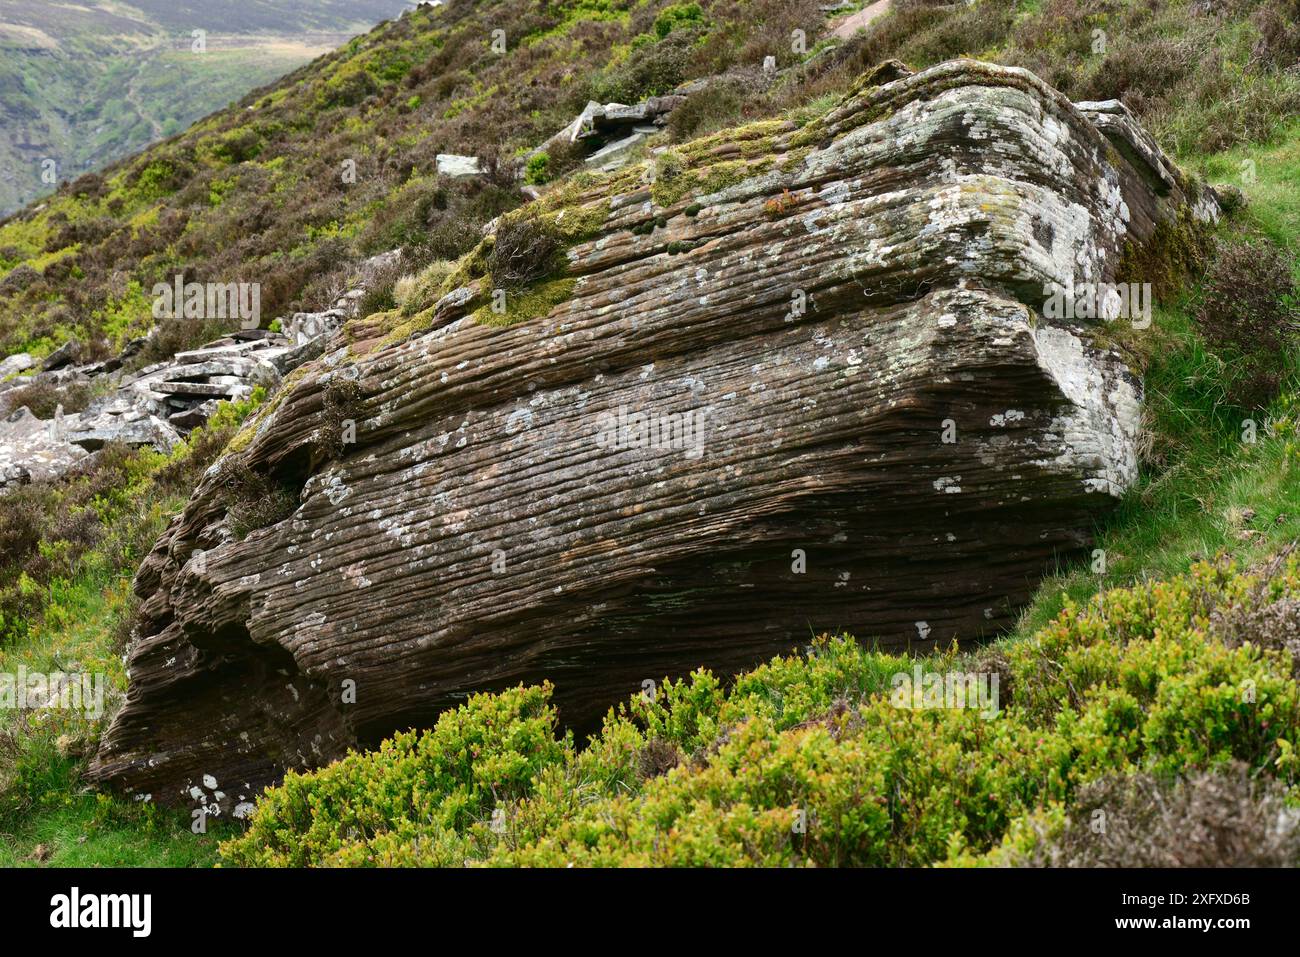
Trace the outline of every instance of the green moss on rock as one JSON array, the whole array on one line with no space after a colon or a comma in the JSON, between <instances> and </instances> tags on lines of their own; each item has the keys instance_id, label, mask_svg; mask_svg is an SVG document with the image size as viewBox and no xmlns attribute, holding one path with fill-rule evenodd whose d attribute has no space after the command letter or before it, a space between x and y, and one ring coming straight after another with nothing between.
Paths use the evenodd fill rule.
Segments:
<instances>
[{"instance_id":1,"label":"green moss on rock","mask_svg":"<svg viewBox=\"0 0 1300 957\"><path fill-rule=\"evenodd\" d=\"M567 276L537 283L522 290L506 293L504 297L504 312L496 312L490 302L481 306L472 313L473 320L484 325L497 326L508 326L545 316L552 308L570 299L577 280Z\"/></svg>"}]
</instances>

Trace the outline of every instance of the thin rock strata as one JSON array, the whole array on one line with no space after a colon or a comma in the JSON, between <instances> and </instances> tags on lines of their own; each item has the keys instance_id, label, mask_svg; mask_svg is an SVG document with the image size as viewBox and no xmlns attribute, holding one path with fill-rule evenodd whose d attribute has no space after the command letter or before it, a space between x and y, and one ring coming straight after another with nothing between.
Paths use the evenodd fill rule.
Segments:
<instances>
[{"instance_id":1,"label":"thin rock strata","mask_svg":"<svg viewBox=\"0 0 1300 957\"><path fill-rule=\"evenodd\" d=\"M144 615L130 653L130 689L91 769L96 778L163 802L188 799L207 777L228 801L244 801L287 769L315 766L402 727L427 724L472 691L549 678L566 721L582 726L646 681L704 666L729 672L833 630L920 650L1004 628L1055 556L1087 548L1095 521L1135 479L1141 388L1118 355L1094 342L1097 323L1046 319L1043 285L1116 280L1126 256L1168 229L1217 216L1214 194L1186 180L1116 103L1078 107L1025 71L957 60L913 75L895 64L862 81L840 106L809 125L767 124L760 150L743 130L685 150L694 164L731 163L732 176L699 175L703 187L666 193L625 172L589 182L567 198L573 214L600 221L567 251L572 293L545 315L506 326L483 322L483 279L444 295L419 331L383 339L356 320L248 426L155 547L136 577ZM230 469L252 472L293 497L293 513L239 536L231 515ZM698 428L672 447L635 447L617 427L641 413L659 425Z\"/></svg>"}]
</instances>

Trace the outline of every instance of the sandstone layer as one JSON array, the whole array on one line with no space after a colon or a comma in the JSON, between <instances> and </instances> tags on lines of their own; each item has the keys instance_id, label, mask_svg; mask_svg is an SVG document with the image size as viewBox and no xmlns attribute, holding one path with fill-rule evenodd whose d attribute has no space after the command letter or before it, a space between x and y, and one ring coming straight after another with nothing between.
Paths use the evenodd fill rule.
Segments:
<instances>
[{"instance_id":1,"label":"sandstone layer","mask_svg":"<svg viewBox=\"0 0 1300 957\"><path fill-rule=\"evenodd\" d=\"M491 322L489 280L470 271L403 335L382 335L363 320L343 327L322 356L293 376L200 487L137 574L143 617L130 653L130 689L92 767L93 776L158 801L244 802L287 769L315 766L404 726L426 726L473 691L551 679L564 720L582 727L646 681L704 666L729 672L833 630L919 651L1004 628L1055 558L1087 548L1096 520L1136 478L1141 388L1118 354L1098 344L1099 321L1047 318L1044 285L1114 281L1160 237L1218 215L1214 195L1184 178L1118 103L1075 105L1027 72L957 60L916 74L887 65L823 117L734 130L608 177L590 176L537 208L591 224L568 246L561 302L513 325ZM243 535L231 518L231 474L251 475L292 499L288 513ZM647 447L633 427L662 425L667 439Z\"/></svg>"}]
</instances>

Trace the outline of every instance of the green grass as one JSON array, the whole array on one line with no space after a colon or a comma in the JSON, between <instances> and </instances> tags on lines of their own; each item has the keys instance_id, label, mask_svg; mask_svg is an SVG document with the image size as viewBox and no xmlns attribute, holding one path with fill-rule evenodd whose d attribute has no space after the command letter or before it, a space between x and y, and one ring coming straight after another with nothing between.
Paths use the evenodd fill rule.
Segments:
<instances>
[{"instance_id":1,"label":"green grass","mask_svg":"<svg viewBox=\"0 0 1300 957\"><path fill-rule=\"evenodd\" d=\"M0 712L0 866L46 864L52 866L195 866L213 863L219 832L212 826L203 836L191 833L189 815L94 793L80 784L80 770L105 723L78 711L45 710L31 717L19 712ZM114 631L125 608L129 581L113 574L92 557L82 577L53 583L45 620L18 642L0 651L0 672L15 673L21 667L40 672L77 671L106 676L108 702L124 693L126 681L119 652L114 646Z\"/></svg>"},{"instance_id":2,"label":"green grass","mask_svg":"<svg viewBox=\"0 0 1300 957\"><path fill-rule=\"evenodd\" d=\"M1295 251L1300 238L1300 122L1294 122L1267 143L1243 146L1208 157L1190 157L1186 165L1202 174L1208 181L1228 183L1241 189L1248 198L1247 219L1274 242Z\"/></svg>"},{"instance_id":3,"label":"green grass","mask_svg":"<svg viewBox=\"0 0 1300 957\"><path fill-rule=\"evenodd\" d=\"M229 821L206 820L206 833L193 834L190 814L93 792L81 783L81 774L127 685L121 636L123 619L132 613L131 578L141 558L138 543L152 544L188 498L188 488L265 395L261 390L245 401L221 404L206 426L168 456L142 449L126 460L125 480L111 502L99 496L92 503L106 531L95 545L77 554L76 543L42 538L43 551L73 556L68 571L41 582L22 574L18 588L32 593L34 613L0 640L0 674L60 672L96 676L106 687L102 716L71 709L0 709L0 866L42 863L51 866L206 866L214 863L218 838L229 833ZM179 478L166 474L177 467L183 470Z\"/></svg>"},{"instance_id":4,"label":"green grass","mask_svg":"<svg viewBox=\"0 0 1300 957\"><path fill-rule=\"evenodd\" d=\"M206 834L192 834L188 817L184 812L160 811L153 805L135 805L84 790L78 782L78 763L64 760L49 767L49 775L43 782L51 801L11 830L0 831L0 867L38 866L67 867L206 867L215 864L219 842L235 833L232 828L209 822Z\"/></svg>"},{"instance_id":5,"label":"green grass","mask_svg":"<svg viewBox=\"0 0 1300 957\"><path fill-rule=\"evenodd\" d=\"M1129 331L1127 344L1145 364L1145 412L1157 462L1147 464L1137 485L1099 531L1096 547L1105 551L1106 573L1093 574L1090 565L1061 569L1043 583L1014 633L1021 638L1042 626L1061 609L1065 595L1079 602L1102 588L1185 572L1194 559L1228 551L1248 561L1259 559L1300 537L1300 484L1295 473L1300 398L1293 394L1281 397L1265 416L1228 407L1218 386L1220 366L1198 338L1191 315L1197 290L1194 282L1178 301L1157 307L1150 331ZM1219 231L1226 236L1263 235L1290 249L1300 276L1300 151L1300 124L1293 124L1267 144L1235 149L1209 157L1191 157L1187 165L1213 182L1232 182L1246 193L1248 205ZM1246 158L1254 161L1253 181L1232 180ZM1256 422L1255 443L1243 441L1248 417Z\"/></svg>"}]
</instances>

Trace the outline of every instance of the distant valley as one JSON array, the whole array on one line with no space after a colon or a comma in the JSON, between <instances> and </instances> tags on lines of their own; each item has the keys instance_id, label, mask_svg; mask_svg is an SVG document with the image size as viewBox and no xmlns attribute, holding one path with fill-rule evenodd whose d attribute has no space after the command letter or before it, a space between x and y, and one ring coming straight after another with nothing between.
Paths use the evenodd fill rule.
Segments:
<instances>
[{"instance_id":1,"label":"distant valley","mask_svg":"<svg viewBox=\"0 0 1300 957\"><path fill-rule=\"evenodd\" d=\"M271 4L258 0L217 0L213 2L169 2L142 0L129 4L100 0L54 4L39 0L0 0L0 217L53 190L60 181L72 179L185 129L190 123L286 73L412 6L407 0L319 0ZM230 24L240 24L242 32L230 32Z\"/></svg>"}]
</instances>

